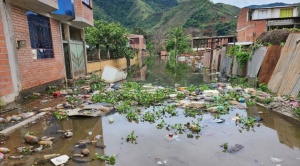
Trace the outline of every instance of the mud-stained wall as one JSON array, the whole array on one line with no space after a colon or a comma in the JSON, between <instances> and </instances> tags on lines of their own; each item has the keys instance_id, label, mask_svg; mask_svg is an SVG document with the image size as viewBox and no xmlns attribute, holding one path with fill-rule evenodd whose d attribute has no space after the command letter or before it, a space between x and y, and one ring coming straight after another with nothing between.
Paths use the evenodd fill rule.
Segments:
<instances>
[{"instance_id":1,"label":"mud-stained wall","mask_svg":"<svg viewBox=\"0 0 300 166\"><path fill-rule=\"evenodd\" d=\"M90 73L99 71L103 71L104 67L107 65L115 67L119 69L125 69L127 67L126 58L120 58L118 59L114 59L106 60L99 62L88 62L87 65L87 73ZM130 60L130 64L131 66L136 64L138 60L138 58L136 57Z\"/></svg>"},{"instance_id":2,"label":"mud-stained wall","mask_svg":"<svg viewBox=\"0 0 300 166\"><path fill-rule=\"evenodd\" d=\"M263 60L258 76L258 81L259 83L263 83L268 84L275 68L280 57L282 46L277 46L273 45L275 46L270 46L269 45L268 50Z\"/></svg>"}]
</instances>

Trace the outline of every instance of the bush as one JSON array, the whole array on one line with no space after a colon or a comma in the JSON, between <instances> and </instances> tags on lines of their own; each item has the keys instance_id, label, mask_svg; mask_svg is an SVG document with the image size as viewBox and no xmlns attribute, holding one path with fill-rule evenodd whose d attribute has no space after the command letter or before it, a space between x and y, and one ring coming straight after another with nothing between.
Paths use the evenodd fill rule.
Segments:
<instances>
[{"instance_id":1,"label":"bush","mask_svg":"<svg viewBox=\"0 0 300 166\"><path fill-rule=\"evenodd\" d=\"M298 118L300 119L300 107L296 108L294 111L294 115Z\"/></svg>"}]
</instances>

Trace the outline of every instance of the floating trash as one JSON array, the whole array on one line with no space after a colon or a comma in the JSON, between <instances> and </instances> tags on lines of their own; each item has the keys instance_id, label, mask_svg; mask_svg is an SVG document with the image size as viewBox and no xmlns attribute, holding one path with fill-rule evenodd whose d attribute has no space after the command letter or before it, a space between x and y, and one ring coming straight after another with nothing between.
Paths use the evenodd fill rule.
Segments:
<instances>
[{"instance_id":1,"label":"floating trash","mask_svg":"<svg viewBox=\"0 0 300 166\"><path fill-rule=\"evenodd\" d=\"M243 145L235 144L235 146L230 148L230 149L227 150L227 152L231 153L235 153L239 151L245 147Z\"/></svg>"},{"instance_id":2,"label":"floating trash","mask_svg":"<svg viewBox=\"0 0 300 166\"><path fill-rule=\"evenodd\" d=\"M274 163L281 162L284 160L280 158L274 158L276 157L269 156L271 161Z\"/></svg>"}]
</instances>

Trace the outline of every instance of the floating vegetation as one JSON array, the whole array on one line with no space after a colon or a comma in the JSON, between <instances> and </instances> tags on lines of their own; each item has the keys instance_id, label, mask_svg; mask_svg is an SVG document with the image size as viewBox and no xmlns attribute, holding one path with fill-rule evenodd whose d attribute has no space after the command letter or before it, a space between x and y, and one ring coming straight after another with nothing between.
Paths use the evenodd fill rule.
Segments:
<instances>
[{"instance_id":1,"label":"floating vegetation","mask_svg":"<svg viewBox=\"0 0 300 166\"><path fill-rule=\"evenodd\" d=\"M68 118L68 115L67 114L63 112L55 111L53 115L54 115L57 120L62 120Z\"/></svg>"},{"instance_id":2,"label":"floating vegetation","mask_svg":"<svg viewBox=\"0 0 300 166\"><path fill-rule=\"evenodd\" d=\"M164 120L162 120L158 125L157 123L157 128L160 129L162 129L166 124Z\"/></svg>"},{"instance_id":3,"label":"floating vegetation","mask_svg":"<svg viewBox=\"0 0 300 166\"><path fill-rule=\"evenodd\" d=\"M137 139L139 137L134 135L134 131L133 131L129 134L128 135L126 139L127 142L130 142L136 144L138 143L136 141Z\"/></svg>"},{"instance_id":4,"label":"floating vegetation","mask_svg":"<svg viewBox=\"0 0 300 166\"><path fill-rule=\"evenodd\" d=\"M139 117L137 113L133 111L129 111L128 113L127 111L126 118L127 118L129 122L134 122L138 123L139 121Z\"/></svg>"},{"instance_id":5,"label":"floating vegetation","mask_svg":"<svg viewBox=\"0 0 300 166\"><path fill-rule=\"evenodd\" d=\"M142 117L143 120L146 121L150 122L151 123L155 123L156 118L155 113L149 111L145 113Z\"/></svg>"},{"instance_id":6,"label":"floating vegetation","mask_svg":"<svg viewBox=\"0 0 300 166\"><path fill-rule=\"evenodd\" d=\"M115 157L114 155L110 156L106 155L101 155L97 153L95 153L95 158L92 159L97 159L105 162L110 165L115 165L116 162Z\"/></svg>"}]
</instances>

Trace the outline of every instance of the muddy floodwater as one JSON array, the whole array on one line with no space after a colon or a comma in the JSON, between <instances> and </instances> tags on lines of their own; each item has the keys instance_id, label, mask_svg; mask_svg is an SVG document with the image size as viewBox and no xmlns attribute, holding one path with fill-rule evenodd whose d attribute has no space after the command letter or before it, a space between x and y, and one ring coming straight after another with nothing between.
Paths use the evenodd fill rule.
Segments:
<instances>
[{"instance_id":1,"label":"muddy floodwater","mask_svg":"<svg viewBox=\"0 0 300 166\"><path fill-rule=\"evenodd\" d=\"M245 110L240 110L236 108L232 108L228 114L220 116L226 121L222 123L214 123L214 116L209 113L205 113L194 118L185 116L183 108L175 108L178 112L177 116L171 116L167 114L153 123L139 121L138 123L128 122L126 115L113 112L103 117L87 118L70 118L60 121L50 115L42 118L16 131L9 136L6 141L2 141L0 146L11 149L11 152L6 156L16 156L21 155L15 151L15 147L26 146L31 146L23 141L23 137L27 131L33 131L39 138L43 136L56 137L52 146L44 148L41 152L25 155L20 159L11 159L5 158L0 165L22 165L26 166L37 165L54 165L49 161L42 161L45 154L56 154L72 156L80 153L82 149L75 146L78 140L92 140L97 135L103 135L100 143L106 145L106 148L102 149L92 144L88 144L87 147L90 151L90 156L81 158L76 156L76 161L70 159L66 165L99 166L107 164L98 160L92 160L86 163L81 163L95 157L95 153L111 155L116 155L116 166L154 166L158 165L175 166L256 166L264 165L265 166L300 166L300 125L288 121L259 106L254 105ZM203 74L190 74L184 75L176 80L171 80L172 76L168 76L157 67L156 70L152 70L146 81L170 86L177 82L181 84L199 84L205 82L205 78L210 79ZM253 128L247 129L233 120L237 113L241 116L260 116L263 120L257 123ZM199 133L193 133L189 130L185 129L180 131L171 127L177 124L185 124L189 122L199 123L201 130ZM244 147L233 154L223 150L225 149L219 145L223 145L228 142L228 149L238 144ZM59 130L68 130L71 129L74 134L72 138L63 138ZM165 106L152 106L148 108L142 108L141 114L150 111L158 111ZM127 142L126 137L133 131L137 138L135 143ZM162 129L158 129L157 126L163 119L165 123ZM167 139L170 132L173 136L172 139ZM111 118L115 119L113 123L108 123ZM155 64L164 62L155 60ZM35 148L39 146L35 144Z\"/></svg>"}]
</instances>

